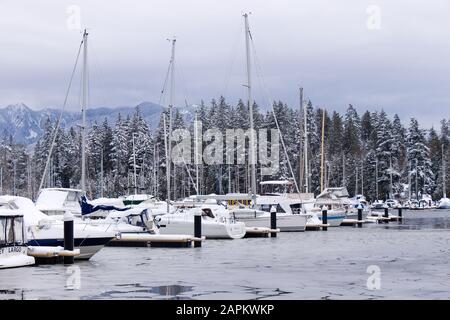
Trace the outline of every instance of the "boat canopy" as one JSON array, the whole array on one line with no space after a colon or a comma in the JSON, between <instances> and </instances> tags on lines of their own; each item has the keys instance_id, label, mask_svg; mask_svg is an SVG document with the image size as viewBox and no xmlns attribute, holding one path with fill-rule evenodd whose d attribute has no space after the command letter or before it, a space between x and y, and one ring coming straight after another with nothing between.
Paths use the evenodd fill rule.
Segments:
<instances>
[{"instance_id":1,"label":"boat canopy","mask_svg":"<svg viewBox=\"0 0 450 320\"><path fill-rule=\"evenodd\" d=\"M316 200L316 204L320 205L321 204L351 204L351 202L348 198L349 195L346 187L338 187L336 188L325 188L322 192L322 193L317 196Z\"/></svg>"},{"instance_id":2,"label":"boat canopy","mask_svg":"<svg viewBox=\"0 0 450 320\"><path fill-rule=\"evenodd\" d=\"M25 239L24 226L23 219L23 215L17 213L16 210L3 208L4 204L0 208L0 247L18 245L22 245L26 242Z\"/></svg>"},{"instance_id":3,"label":"boat canopy","mask_svg":"<svg viewBox=\"0 0 450 320\"><path fill-rule=\"evenodd\" d=\"M30 199L22 197L16 196L0 196L0 207L5 209L9 208L14 214L19 216L22 215L26 225L37 225L42 220L55 220L51 217L38 210L34 204Z\"/></svg>"}]
</instances>

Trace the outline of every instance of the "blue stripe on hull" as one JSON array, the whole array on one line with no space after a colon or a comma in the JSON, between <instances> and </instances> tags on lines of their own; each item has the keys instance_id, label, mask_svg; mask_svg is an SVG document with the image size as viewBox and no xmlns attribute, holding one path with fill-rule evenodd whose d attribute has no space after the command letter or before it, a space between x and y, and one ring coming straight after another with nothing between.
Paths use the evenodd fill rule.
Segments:
<instances>
[{"instance_id":1,"label":"blue stripe on hull","mask_svg":"<svg viewBox=\"0 0 450 320\"><path fill-rule=\"evenodd\" d=\"M109 238L85 238L87 239L75 238L74 241L74 246L76 247L91 246L95 246L106 245L112 238L107 237ZM34 239L28 241L28 245L35 246L64 246L64 240L62 239Z\"/></svg>"}]
</instances>

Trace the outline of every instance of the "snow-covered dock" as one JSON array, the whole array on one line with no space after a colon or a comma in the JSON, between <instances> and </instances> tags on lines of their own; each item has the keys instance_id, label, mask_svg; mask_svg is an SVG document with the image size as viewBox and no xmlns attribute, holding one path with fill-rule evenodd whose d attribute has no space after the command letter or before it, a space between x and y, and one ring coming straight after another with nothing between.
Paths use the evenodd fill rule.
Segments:
<instances>
[{"instance_id":1,"label":"snow-covered dock","mask_svg":"<svg viewBox=\"0 0 450 320\"><path fill-rule=\"evenodd\" d=\"M189 235L167 235L144 233L123 233L115 239L109 242L107 246L134 247L193 247L195 242L202 242L206 237L196 237Z\"/></svg>"}]
</instances>

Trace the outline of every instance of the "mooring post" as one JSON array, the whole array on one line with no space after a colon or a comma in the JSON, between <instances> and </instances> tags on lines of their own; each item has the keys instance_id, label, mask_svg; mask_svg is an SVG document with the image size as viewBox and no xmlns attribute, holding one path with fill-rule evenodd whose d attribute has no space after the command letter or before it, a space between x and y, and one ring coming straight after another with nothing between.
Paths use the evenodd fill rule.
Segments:
<instances>
[{"instance_id":1,"label":"mooring post","mask_svg":"<svg viewBox=\"0 0 450 320\"><path fill-rule=\"evenodd\" d=\"M272 231L274 231L277 227L277 223L276 210L275 206L271 206L270 212L271 222L271 226L270 224ZM276 237L277 235L277 233L276 232L271 232L271 237Z\"/></svg>"},{"instance_id":2,"label":"mooring post","mask_svg":"<svg viewBox=\"0 0 450 320\"><path fill-rule=\"evenodd\" d=\"M202 216L201 215L201 211L200 211L196 213L194 217L194 237L199 238L203 237L202 236L201 223ZM203 241L194 241L194 247L201 247L201 242Z\"/></svg>"},{"instance_id":3,"label":"mooring post","mask_svg":"<svg viewBox=\"0 0 450 320\"><path fill-rule=\"evenodd\" d=\"M70 211L66 211L63 218L64 222L64 250L73 251L74 249L74 218L72 214ZM73 264L74 262L74 257L72 256L64 256L63 259L64 264Z\"/></svg>"},{"instance_id":4,"label":"mooring post","mask_svg":"<svg viewBox=\"0 0 450 320\"><path fill-rule=\"evenodd\" d=\"M322 208L322 222L323 226L322 229L323 231L327 231L327 208L328 207L324 206Z\"/></svg>"},{"instance_id":5,"label":"mooring post","mask_svg":"<svg viewBox=\"0 0 450 320\"><path fill-rule=\"evenodd\" d=\"M362 226L362 217L363 209L361 204L359 204L358 207L358 227L361 228Z\"/></svg>"},{"instance_id":6,"label":"mooring post","mask_svg":"<svg viewBox=\"0 0 450 320\"><path fill-rule=\"evenodd\" d=\"M401 221L402 221L402 209L400 206L398 209L398 220Z\"/></svg>"},{"instance_id":7,"label":"mooring post","mask_svg":"<svg viewBox=\"0 0 450 320\"><path fill-rule=\"evenodd\" d=\"M384 210L384 218L386 218L385 221L387 223L389 222L388 217L389 219L389 214L388 210L390 210L386 207Z\"/></svg>"}]
</instances>

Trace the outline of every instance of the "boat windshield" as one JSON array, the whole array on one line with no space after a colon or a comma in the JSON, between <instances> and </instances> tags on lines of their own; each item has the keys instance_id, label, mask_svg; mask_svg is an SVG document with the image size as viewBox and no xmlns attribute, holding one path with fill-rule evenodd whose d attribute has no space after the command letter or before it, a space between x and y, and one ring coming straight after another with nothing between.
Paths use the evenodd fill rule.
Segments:
<instances>
[{"instance_id":1,"label":"boat windshield","mask_svg":"<svg viewBox=\"0 0 450 320\"><path fill-rule=\"evenodd\" d=\"M24 244L23 220L23 217L0 217L0 246L15 245L20 245Z\"/></svg>"}]
</instances>

